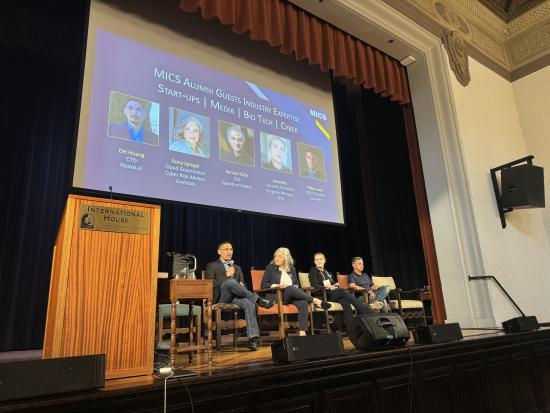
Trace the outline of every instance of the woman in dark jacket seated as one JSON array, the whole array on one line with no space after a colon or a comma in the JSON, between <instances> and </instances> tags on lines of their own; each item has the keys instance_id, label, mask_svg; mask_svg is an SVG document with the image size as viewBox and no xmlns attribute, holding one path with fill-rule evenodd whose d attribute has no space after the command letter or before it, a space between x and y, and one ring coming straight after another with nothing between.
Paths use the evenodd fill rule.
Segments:
<instances>
[{"instance_id":1,"label":"woman in dark jacket seated","mask_svg":"<svg viewBox=\"0 0 550 413\"><path fill-rule=\"evenodd\" d=\"M321 308L326 309L330 308L330 304L317 298L311 296L298 287L298 279L296 271L293 265L293 259L288 248L281 247L276 250L274 254L274 258L266 268L262 280L261 288L283 288L282 293L284 304L292 304L296 306L298 310L298 315L299 335L306 335L308 320L308 304L311 303ZM269 299L276 300L276 294L269 294Z\"/></svg>"},{"instance_id":2,"label":"woman in dark jacket seated","mask_svg":"<svg viewBox=\"0 0 550 413\"><path fill-rule=\"evenodd\" d=\"M319 296L324 288L326 291L327 300L340 303L342 307L348 332L350 331L353 321L353 311L350 305L354 306L358 314L366 314L368 311L368 307L362 303L352 294L348 291L338 287L338 283L336 283L333 275L325 269L326 258L323 253L319 252L314 254L314 264L311 268L309 274L310 285L315 289L312 295Z\"/></svg>"}]
</instances>

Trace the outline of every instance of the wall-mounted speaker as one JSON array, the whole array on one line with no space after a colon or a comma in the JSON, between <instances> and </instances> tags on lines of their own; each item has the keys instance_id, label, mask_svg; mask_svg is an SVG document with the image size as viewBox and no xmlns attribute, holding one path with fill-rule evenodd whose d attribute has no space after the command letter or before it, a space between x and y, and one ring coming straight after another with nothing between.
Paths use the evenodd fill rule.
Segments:
<instances>
[{"instance_id":1,"label":"wall-mounted speaker","mask_svg":"<svg viewBox=\"0 0 550 413\"><path fill-rule=\"evenodd\" d=\"M513 208L515 209L545 207L544 180L543 168L541 167L528 164L525 164L503 169L501 170L501 200L502 208Z\"/></svg>"}]
</instances>

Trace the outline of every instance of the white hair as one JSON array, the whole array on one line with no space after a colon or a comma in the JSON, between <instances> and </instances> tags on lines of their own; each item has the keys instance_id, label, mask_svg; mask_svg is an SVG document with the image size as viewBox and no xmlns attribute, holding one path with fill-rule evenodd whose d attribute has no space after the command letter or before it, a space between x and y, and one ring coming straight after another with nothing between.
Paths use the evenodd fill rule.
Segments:
<instances>
[{"instance_id":1,"label":"white hair","mask_svg":"<svg viewBox=\"0 0 550 413\"><path fill-rule=\"evenodd\" d=\"M291 254L289 249L285 247L279 247L274 253L274 257L276 256L278 252L282 252L284 256L284 262L283 267L285 271L290 272L290 267L294 265L294 260ZM274 259L271 262L271 264L275 264Z\"/></svg>"}]
</instances>

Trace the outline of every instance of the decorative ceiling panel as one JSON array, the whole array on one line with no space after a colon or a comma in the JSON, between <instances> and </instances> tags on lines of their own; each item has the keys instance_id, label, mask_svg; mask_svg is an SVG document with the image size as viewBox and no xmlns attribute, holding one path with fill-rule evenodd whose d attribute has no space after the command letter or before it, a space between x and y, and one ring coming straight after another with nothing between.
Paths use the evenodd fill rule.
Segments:
<instances>
[{"instance_id":1,"label":"decorative ceiling panel","mask_svg":"<svg viewBox=\"0 0 550 413\"><path fill-rule=\"evenodd\" d=\"M478 0L505 21L508 22L520 16L540 4L544 2L544 0Z\"/></svg>"},{"instance_id":2,"label":"decorative ceiling panel","mask_svg":"<svg viewBox=\"0 0 550 413\"><path fill-rule=\"evenodd\" d=\"M469 54L507 79L514 80L547 66L550 62L550 0L382 0L414 20L439 37L449 31L458 33L460 37L459 41L463 41ZM417 12L413 13L405 5L412 7ZM431 23L426 23L426 16Z\"/></svg>"}]
</instances>

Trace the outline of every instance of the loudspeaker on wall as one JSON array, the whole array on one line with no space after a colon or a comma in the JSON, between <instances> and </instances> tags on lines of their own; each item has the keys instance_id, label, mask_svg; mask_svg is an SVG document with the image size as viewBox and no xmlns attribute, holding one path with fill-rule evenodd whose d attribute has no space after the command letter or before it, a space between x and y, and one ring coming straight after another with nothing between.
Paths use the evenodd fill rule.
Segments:
<instances>
[{"instance_id":1,"label":"loudspeaker on wall","mask_svg":"<svg viewBox=\"0 0 550 413\"><path fill-rule=\"evenodd\" d=\"M517 209L539 207L545 207L544 180L543 167L525 164L522 165L506 168L501 171L501 202L503 208L512 208Z\"/></svg>"}]
</instances>

